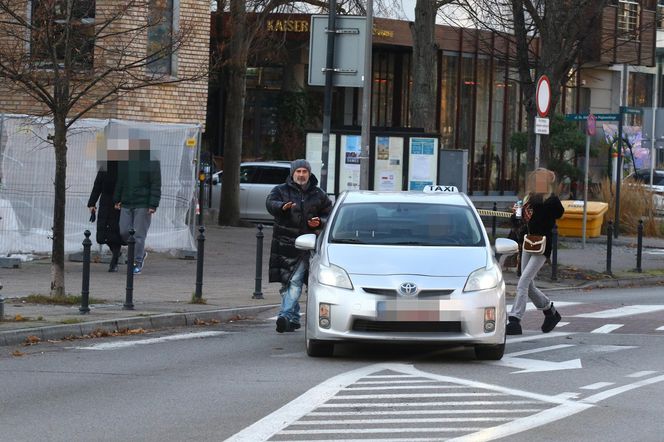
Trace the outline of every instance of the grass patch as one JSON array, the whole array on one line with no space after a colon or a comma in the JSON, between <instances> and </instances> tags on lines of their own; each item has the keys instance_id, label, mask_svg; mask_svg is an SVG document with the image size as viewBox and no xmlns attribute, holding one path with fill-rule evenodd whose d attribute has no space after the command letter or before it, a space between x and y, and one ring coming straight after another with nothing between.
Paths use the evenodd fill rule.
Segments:
<instances>
[{"instance_id":1,"label":"grass patch","mask_svg":"<svg viewBox=\"0 0 664 442\"><path fill-rule=\"evenodd\" d=\"M195 295L195 293L192 293L190 304L200 304L204 305L208 303L207 302L205 298L197 298Z\"/></svg>"},{"instance_id":2,"label":"grass patch","mask_svg":"<svg viewBox=\"0 0 664 442\"><path fill-rule=\"evenodd\" d=\"M84 322L82 319L74 318L69 318L71 319L66 319L59 322L62 324L76 324Z\"/></svg>"},{"instance_id":3,"label":"grass patch","mask_svg":"<svg viewBox=\"0 0 664 442\"><path fill-rule=\"evenodd\" d=\"M24 298L21 298L22 301L35 304L58 305L64 305L68 306L81 304L82 295L72 295L54 296L39 294L32 294ZM105 303L104 300L89 297L89 304L96 304Z\"/></svg>"}]
</instances>

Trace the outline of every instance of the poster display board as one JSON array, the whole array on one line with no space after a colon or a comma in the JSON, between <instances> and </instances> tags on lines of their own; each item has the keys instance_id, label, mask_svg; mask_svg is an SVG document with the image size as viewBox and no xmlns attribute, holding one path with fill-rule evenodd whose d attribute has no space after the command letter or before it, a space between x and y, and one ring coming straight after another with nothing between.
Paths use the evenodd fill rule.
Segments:
<instances>
[{"instance_id":1,"label":"poster display board","mask_svg":"<svg viewBox=\"0 0 664 442\"><path fill-rule=\"evenodd\" d=\"M408 182L408 190L421 190L427 185L436 184L437 176L438 138L414 137L410 139L408 153L409 153Z\"/></svg>"},{"instance_id":2,"label":"poster display board","mask_svg":"<svg viewBox=\"0 0 664 442\"><path fill-rule=\"evenodd\" d=\"M403 175L402 171L403 163L403 155L404 137L375 136L374 174L374 183L373 190L382 191L399 191L403 190Z\"/></svg>"},{"instance_id":3,"label":"poster display board","mask_svg":"<svg viewBox=\"0 0 664 442\"><path fill-rule=\"evenodd\" d=\"M345 190L359 190L360 186L360 166L361 144L361 136L357 135L341 135L341 141L340 156L341 158L340 171L339 193Z\"/></svg>"},{"instance_id":4,"label":"poster display board","mask_svg":"<svg viewBox=\"0 0 664 442\"><path fill-rule=\"evenodd\" d=\"M309 162L313 173L320 181L322 164L321 158L322 154L322 133L307 133L306 140L306 158ZM327 175L327 193L331 194L335 193L335 184L336 178L335 174L336 166L336 134L330 134Z\"/></svg>"}]
</instances>

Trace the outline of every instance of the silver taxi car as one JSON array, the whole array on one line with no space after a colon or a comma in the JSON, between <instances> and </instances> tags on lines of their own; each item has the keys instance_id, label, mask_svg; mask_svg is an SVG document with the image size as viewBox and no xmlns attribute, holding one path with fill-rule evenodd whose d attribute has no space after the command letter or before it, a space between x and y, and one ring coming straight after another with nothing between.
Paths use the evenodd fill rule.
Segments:
<instances>
[{"instance_id":1,"label":"silver taxi car","mask_svg":"<svg viewBox=\"0 0 664 442\"><path fill-rule=\"evenodd\" d=\"M362 341L448 343L473 346L477 359L497 360L503 357L505 346L505 283L494 253L505 255L517 253L518 245L512 240L500 238L495 241L495 253L479 215L468 197L451 186L429 186L425 192L388 192L354 191L341 194L322 233L303 235L296 239L296 248L312 250L309 274L306 325L306 351L309 356L332 356L335 344L347 341Z\"/></svg>"}]
</instances>

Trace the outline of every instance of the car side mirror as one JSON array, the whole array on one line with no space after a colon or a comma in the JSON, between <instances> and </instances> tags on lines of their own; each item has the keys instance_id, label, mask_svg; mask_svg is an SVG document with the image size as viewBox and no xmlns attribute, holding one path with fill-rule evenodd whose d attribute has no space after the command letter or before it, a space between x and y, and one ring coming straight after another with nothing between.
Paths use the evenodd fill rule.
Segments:
<instances>
[{"instance_id":1,"label":"car side mirror","mask_svg":"<svg viewBox=\"0 0 664 442\"><path fill-rule=\"evenodd\" d=\"M517 254L519 249L518 244L514 241L510 239L506 238L497 238L495 242L495 253L501 255L509 256L510 255Z\"/></svg>"},{"instance_id":2,"label":"car side mirror","mask_svg":"<svg viewBox=\"0 0 664 442\"><path fill-rule=\"evenodd\" d=\"M317 236L314 234L305 234L297 237L295 241L295 248L302 250L315 250Z\"/></svg>"}]
</instances>

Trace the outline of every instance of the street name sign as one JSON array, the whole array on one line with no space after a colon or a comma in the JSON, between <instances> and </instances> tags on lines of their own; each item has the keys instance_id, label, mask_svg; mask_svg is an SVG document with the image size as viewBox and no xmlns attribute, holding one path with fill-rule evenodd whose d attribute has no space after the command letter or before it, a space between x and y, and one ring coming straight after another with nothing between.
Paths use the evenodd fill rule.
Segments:
<instances>
[{"instance_id":1,"label":"street name sign","mask_svg":"<svg viewBox=\"0 0 664 442\"><path fill-rule=\"evenodd\" d=\"M620 114L616 113L615 114L611 113L599 113L594 115L596 121L616 121L620 119ZM587 121L589 114L566 114L564 118L568 121Z\"/></svg>"},{"instance_id":2,"label":"street name sign","mask_svg":"<svg viewBox=\"0 0 664 442\"><path fill-rule=\"evenodd\" d=\"M642 113L642 109L638 108L629 107L625 106L621 106L620 108L620 112L623 113L628 114L632 114L637 115Z\"/></svg>"}]
</instances>

